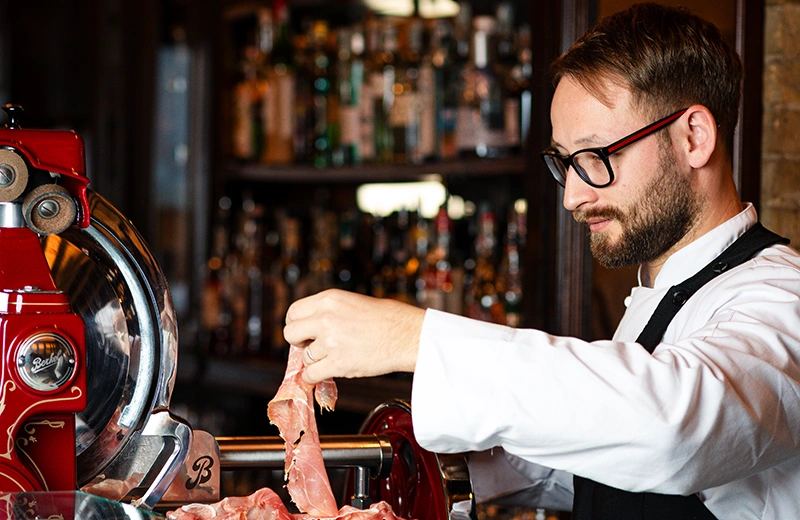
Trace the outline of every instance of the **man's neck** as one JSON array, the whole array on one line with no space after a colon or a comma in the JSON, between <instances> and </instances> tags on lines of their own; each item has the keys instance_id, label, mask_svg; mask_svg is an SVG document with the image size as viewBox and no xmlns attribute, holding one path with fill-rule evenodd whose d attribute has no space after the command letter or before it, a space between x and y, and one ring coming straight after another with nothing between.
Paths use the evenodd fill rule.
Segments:
<instances>
[{"instance_id":1,"label":"man's neck","mask_svg":"<svg viewBox=\"0 0 800 520\"><path fill-rule=\"evenodd\" d=\"M674 254L715 228L734 217L742 211L743 205L737 197L729 198L725 204L714 205L706 212L697 219L697 223L686 233L682 239L661 256L652 261L642 265L642 284L652 288L660 271L668 259Z\"/></svg>"}]
</instances>

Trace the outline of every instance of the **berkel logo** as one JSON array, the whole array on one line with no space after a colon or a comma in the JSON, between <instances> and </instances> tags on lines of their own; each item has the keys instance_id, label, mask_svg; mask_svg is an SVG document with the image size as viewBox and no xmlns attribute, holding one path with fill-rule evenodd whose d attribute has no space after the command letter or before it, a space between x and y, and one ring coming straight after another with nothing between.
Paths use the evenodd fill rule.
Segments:
<instances>
[{"instance_id":1,"label":"berkel logo","mask_svg":"<svg viewBox=\"0 0 800 520\"><path fill-rule=\"evenodd\" d=\"M213 467L214 463L213 459L209 456L202 456L196 459L192 465L192 469L196 472L195 478L190 477L185 481L186 489L193 489L199 485L208 482L212 476L211 468Z\"/></svg>"},{"instance_id":2,"label":"berkel logo","mask_svg":"<svg viewBox=\"0 0 800 520\"><path fill-rule=\"evenodd\" d=\"M75 350L67 339L54 332L39 332L28 337L20 346L17 355L17 368L23 382L31 388L40 391L48 392L55 391L66 385L75 372L76 366Z\"/></svg>"},{"instance_id":3,"label":"berkel logo","mask_svg":"<svg viewBox=\"0 0 800 520\"><path fill-rule=\"evenodd\" d=\"M46 358L38 357L32 359L32 365L31 372L35 374L47 369L53 366L58 364L59 358L54 351L50 356ZM55 346L55 343L52 344Z\"/></svg>"}]
</instances>

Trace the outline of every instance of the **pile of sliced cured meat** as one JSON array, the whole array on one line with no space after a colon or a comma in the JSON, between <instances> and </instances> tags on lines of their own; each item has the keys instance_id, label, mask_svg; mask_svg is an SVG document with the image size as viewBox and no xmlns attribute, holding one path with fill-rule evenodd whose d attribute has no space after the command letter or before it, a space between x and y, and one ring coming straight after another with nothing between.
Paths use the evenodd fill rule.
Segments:
<instances>
[{"instance_id":1,"label":"pile of sliced cured meat","mask_svg":"<svg viewBox=\"0 0 800 520\"><path fill-rule=\"evenodd\" d=\"M371 520L398 520L387 503L380 502L363 511L349 506L338 508L325 469L314 412L313 394L322 409L333 410L337 396L337 389L333 381L329 380L314 386L304 383L301 377L303 366L302 359L303 349L291 347L286 374L278 392L268 406L268 415L271 422L277 426L286 445L285 472L288 492L301 514L290 514L278 495L269 488L264 488L246 497L228 497L214 504L189 504L168 513L167 520L194 520L203 519L226 520L290 520L313 519Z\"/></svg>"}]
</instances>

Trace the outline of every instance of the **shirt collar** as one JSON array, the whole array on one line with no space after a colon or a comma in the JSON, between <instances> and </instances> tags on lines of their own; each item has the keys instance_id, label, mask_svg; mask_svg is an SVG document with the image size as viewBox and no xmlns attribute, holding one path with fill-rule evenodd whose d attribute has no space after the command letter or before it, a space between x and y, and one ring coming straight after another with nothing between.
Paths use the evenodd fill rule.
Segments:
<instances>
[{"instance_id":1,"label":"shirt collar","mask_svg":"<svg viewBox=\"0 0 800 520\"><path fill-rule=\"evenodd\" d=\"M744 208L741 212L684 247L669 257L662 267L653 285L654 289L671 286L679 283L695 274L713 260L735 241L750 227L758 221L757 213L752 203L745 203ZM639 286L647 286L644 266L640 266L638 274Z\"/></svg>"}]
</instances>

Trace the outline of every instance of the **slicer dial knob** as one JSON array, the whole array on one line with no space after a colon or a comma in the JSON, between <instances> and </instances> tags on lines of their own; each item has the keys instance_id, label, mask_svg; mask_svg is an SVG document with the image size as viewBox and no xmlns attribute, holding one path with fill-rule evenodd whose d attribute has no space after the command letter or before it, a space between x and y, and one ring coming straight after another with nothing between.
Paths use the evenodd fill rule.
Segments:
<instances>
[{"instance_id":1,"label":"slicer dial knob","mask_svg":"<svg viewBox=\"0 0 800 520\"><path fill-rule=\"evenodd\" d=\"M58 234L67 229L74 221L77 214L76 205L69 193L64 187L54 184L44 184L35 188L26 195L22 204L23 215L28 227L38 234L43 235Z\"/></svg>"},{"instance_id":2,"label":"slicer dial knob","mask_svg":"<svg viewBox=\"0 0 800 520\"><path fill-rule=\"evenodd\" d=\"M4 148L0 150L0 201L12 201L21 195L26 188L29 176L27 165L20 155L8 148Z\"/></svg>"}]
</instances>

